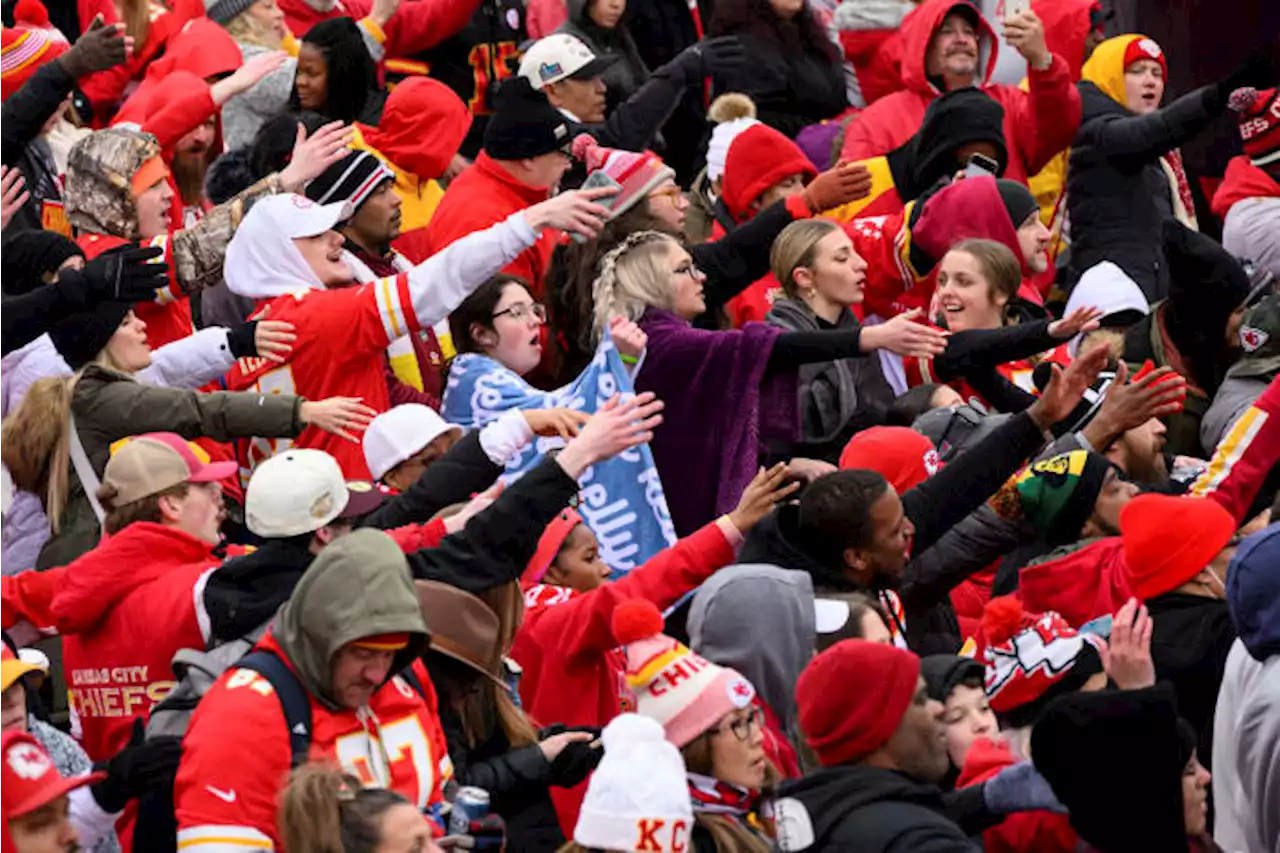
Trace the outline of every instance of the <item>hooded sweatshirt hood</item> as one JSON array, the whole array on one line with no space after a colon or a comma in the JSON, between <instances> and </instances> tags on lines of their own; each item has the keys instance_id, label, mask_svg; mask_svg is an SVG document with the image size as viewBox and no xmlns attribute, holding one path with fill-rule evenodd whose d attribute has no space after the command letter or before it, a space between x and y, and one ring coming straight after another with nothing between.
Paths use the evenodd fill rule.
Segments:
<instances>
[{"instance_id":1,"label":"hooded sweatshirt hood","mask_svg":"<svg viewBox=\"0 0 1280 853\"><path fill-rule=\"evenodd\" d=\"M1240 639L1252 657L1260 661L1280 655L1280 571L1280 522L1276 522L1250 536L1241 543L1227 571L1226 582L1226 597L1232 619L1237 627Z\"/></svg>"},{"instance_id":2,"label":"hooded sweatshirt hood","mask_svg":"<svg viewBox=\"0 0 1280 853\"><path fill-rule=\"evenodd\" d=\"M996 179L984 176L966 178L944 188L929 199L912 231L913 245L927 254L937 263L955 243L965 239L976 238L995 240L1011 250L1026 274L1026 262L1022 255L1015 227L999 191Z\"/></svg>"},{"instance_id":3,"label":"hooded sweatshirt hood","mask_svg":"<svg viewBox=\"0 0 1280 853\"><path fill-rule=\"evenodd\" d=\"M1098 0L1038 0L1032 3L1033 9L1042 20L1046 45L1051 52L1063 58L1067 65L1073 82L1080 80L1085 59L1085 42L1090 32L1094 29L1093 20L1095 12L1102 13Z\"/></svg>"},{"instance_id":4,"label":"hooded sweatshirt hood","mask_svg":"<svg viewBox=\"0 0 1280 853\"><path fill-rule=\"evenodd\" d=\"M799 543L800 539L797 529L798 519L798 507L792 504L781 506L774 512L765 517L748 535L738 556L742 564L767 564L808 574L813 581L815 588L844 591L851 591L859 589L847 580L839 569L830 569L807 553Z\"/></svg>"},{"instance_id":5,"label":"hooded sweatshirt hood","mask_svg":"<svg viewBox=\"0 0 1280 853\"><path fill-rule=\"evenodd\" d=\"M1004 172L1008 156L1003 132L1004 110L999 103L978 89L966 88L943 94L930 103L920 128L908 143L888 155L891 168L895 166L895 161L903 159L902 152L909 152L909 174L900 176L898 168L894 168L894 180L903 199L916 198L938 181L952 175L965 165L958 161L955 152L961 146L975 142L989 142L996 147L1000 175Z\"/></svg>"},{"instance_id":6,"label":"hooded sweatshirt hood","mask_svg":"<svg viewBox=\"0 0 1280 853\"><path fill-rule=\"evenodd\" d=\"M1063 316L1068 316L1076 309L1088 306L1096 307L1103 312L1102 320L1106 326L1106 319L1122 312L1136 312L1143 316L1149 315L1149 306L1143 291L1120 267L1109 261L1103 261L1085 271L1070 294ZM1068 344L1069 353L1074 359L1083 336L1078 334Z\"/></svg>"},{"instance_id":7,"label":"hooded sweatshirt hood","mask_svg":"<svg viewBox=\"0 0 1280 853\"><path fill-rule=\"evenodd\" d=\"M241 51L225 28L202 16L187 22L180 31L169 40L162 56L148 66L146 76L112 120L112 124L132 123L140 125L157 111L151 102L157 90L170 76L179 71L191 74L203 82L232 73L243 65L243 57ZM189 94L189 88L181 94Z\"/></svg>"},{"instance_id":8,"label":"hooded sweatshirt hood","mask_svg":"<svg viewBox=\"0 0 1280 853\"><path fill-rule=\"evenodd\" d=\"M796 681L815 649L815 618L813 582L807 573L760 564L734 566L721 570L704 583L693 599L687 622L692 648L710 661L736 670L749 680L778 719L784 729L789 731L796 717L795 694ZM752 630L744 632L743 625L752 625Z\"/></svg>"},{"instance_id":9,"label":"hooded sweatshirt hood","mask_svg":"<svg viewBox=\"0 0 1280 853\"><path fill-rule=\"evenodd\" d=\"M412 77L397 85L387 98L379 124L375 127L362 125L360 129L366 142L392 162L396 168L409 172L423 180L435 179L443 175L471 127L472 118L464 103L449 87L432 78Z\"/></svg>"},{"instance_id":10,"label":"hooded sweatshirt hood","mask_svg":"<svg viewBox=\"0 0 1280 853\"><path fill-rule=\"evenodd\" d=\"M1121 536L1114 536L1066 546L1028 564L1020 570L1018 589L1025 610L1035 612L1056 611L1073 627L1078 628L1094 618L1115 613L1133 594L1125 561Z\"/></svg>"},{"instance_id":11,"label":"hooded sweatshirt hood","mask_svg":"<svg viewBox=\"0 0 1280 853\"><path fill-rule=\"evenodd\" d=\"M904 19L900 30L903 43L902 79L906 88L931 97L940 91L926 75L927 55L932 37L952 10L960 10L976 23L979 54L978 60L979 76L973 84L981 89L988 84L996 65L998 53L997 40L989 25L974 5L964 0L927 0L915 12Z\"/></svg>"},{"instance_id":12,"label":"hooded sweatshirt hood","mask_svg":"<svg viewBox=\"0 0 1280 853\"><path fill-rule=\"evenodd\" d=\"M1109 39L1099 44L1081 70L1081 79L1090 83L1127 112L1128 106L1125 84L1125 66L1124 59L1130 44L1149 37L1139 34L1128 34Z\"/></svg>"},{"instance_id":13,"label":"hooded sweatshirt hood","mask_svg":"<svg viewBox=\"0 0 1280 853\"><path fill-rule=\"evenodd\" d=\"M295 244L292 236L298 227L297 213L305 208L316 220L315 226L304 229L315 234L322 233L351 215L350 206L346 201L319 206L301 196L276 195L262 200L249 211L228 246L224 266L224 280L232 293L257 300L273 298L295 292L325 288ZM296 198L303 207L296 210L291 207ZM337 209L345 206L345 216Z\"/></svg>"},{"instance_id":14,"label":"hooded sweatshirt hood","mask_svg":"<svg viewBox=\"0 0 1280 853\"><path fill-rule=\"evenodd\" d=\"M137 230L137 212L131 188L131 180L145 162L161 156L161 149L154 136L139 131L117 128L94 131L76 143L68 154L66 177L65 208L70 223L82 231L128 239L135 238Z\"/></svg>"},{"instance_id":15,"label":"hooded sweatshirt hood","mask_svg":"<svg viewBox=\"0 0 1280 853\"><path fill-rule=\"evenodd\" d=\"M332 692L331 662L341 648L361 638L390 633L409 633L408 646L397 652L389 674L399 673L427 649L428 632L404 554L391 538L378 530L357 530L326 547L299 581L291 598L281 609L272 633L311 695L331 709L340 707Z\"/></svg>"}]
</instances>

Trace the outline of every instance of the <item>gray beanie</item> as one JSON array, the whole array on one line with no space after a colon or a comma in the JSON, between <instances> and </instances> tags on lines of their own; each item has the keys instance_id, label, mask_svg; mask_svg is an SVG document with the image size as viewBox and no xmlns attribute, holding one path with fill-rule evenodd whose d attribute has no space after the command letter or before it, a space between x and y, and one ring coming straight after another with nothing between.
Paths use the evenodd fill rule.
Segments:
<instances>
[{"instance_id":1,"label":"gray beanie","mask_svg":"<svg viewBox=\"0 0 1280 853\"><path fill-rule=\"evenodd\" d=\"M203 0L207 17L218 24L225 25L243 13L253 4L256 0Z\"/></svg>"}]
</instances>

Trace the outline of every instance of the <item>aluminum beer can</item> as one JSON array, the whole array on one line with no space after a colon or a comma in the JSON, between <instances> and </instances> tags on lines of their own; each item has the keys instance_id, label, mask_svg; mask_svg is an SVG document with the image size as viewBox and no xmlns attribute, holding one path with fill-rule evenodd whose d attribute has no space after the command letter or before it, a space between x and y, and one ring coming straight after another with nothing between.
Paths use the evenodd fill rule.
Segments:
<instances>
[{"instance_id":1,"label":"aluminum beer can","mask_svg":"<svg viewBox=\"0 0 1280 853\"><path fill-rule=\"evenodd\" d=\"M458 790L452 805L449 822L449 835L469 835L471 821L483 819L490 811L490 793L481 787L464 786Z\"/></svg>"}]
</instances>

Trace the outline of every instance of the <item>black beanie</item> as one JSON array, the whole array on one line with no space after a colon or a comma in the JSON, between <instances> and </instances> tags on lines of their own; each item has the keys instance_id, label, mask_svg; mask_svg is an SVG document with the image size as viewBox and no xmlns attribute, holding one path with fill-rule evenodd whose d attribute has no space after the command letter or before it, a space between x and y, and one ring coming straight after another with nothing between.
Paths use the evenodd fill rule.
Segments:
<instances>
[{"instance_id":1,"label":"black beanie","mask_svg":"<svg viewBox=\"0 0 1280 853\"><path fill-rule=\"evenodd\" d=\"M1184 851L1188 849L1183 813L1182 774L1195 748L1195 736L1179 718L1175 693L1167 683L1131 691L1109 690L1065 695L1050 703L1036 723L1031 736L1031 752L1036 770L1044 777L1069 813L1069 821L1082 840L1103 853L1129 853L1133 851Z\"/></svg>"},{"instance_id":2,"label":"black beanie","mask_svg":"<svg viewBox=\"0 0 1280 853\"><path fill-rule=\"evenodd\" d=\"M954 688L969 678L977 678L978 689L982 689L986 671L983 663L973 658L951 654L932 654L921 658L921 675L925 681L929 698L944 703Z\"/></svg>"},{"instance_id":3,"label":"black beanie","mask_svg":"<svg viewBox=\"0 0 1280 853\"><path fill-rule=\"evenodd\" d=\"M491 117L484 135L483 149L494 160L517 160L536 157L559 150L567 152L577 134L583 130L582 126L570 120L551 104L544 93L533 89L524 77L514 77L505 82L497 94L495 112Z\"/></svg>"},{"instance_id":4,"label":"black beanie","mask_svg":"<svg viewBox=\"0 0 1280 853\"><path fill-rule=\"evenodd\" d=\"M1005 208L1009 215L1015 230L1019 228L1029 217L1034 212L1038 213L1039 207L1034 197L1025 185L1015 181L1004 179L998 179L996 183L998 191Z\"/></svg>"},{"instance_id":5,"label":"black beanie","mask_svg":"<svg viewBox=\"0 0 1280 853\"><path fill-rule=\"evenodd\" d=\"M132 303L108 301L97 304L93 310L65 317L48 332L56 349L74 372L94 360L107 345L132 307Z\"/></svg>"},{"instance_id":6,"label":"black beanie","mask_svg":"<svg viewBox=\"0 0 1280 853\"><path fill-rule=\"evenodd\" d=\"M1251 290L1250 279L1240 263L1213 239L1186 227L1173 218L1163 223L1162 239L1169 272L1171 309L1178 319L1205 323L1212 322L1220 335L1228 316L1243 305Z\"/></svg>"},{"instance_id":7,"label":"black beanie","mask_svg":"<svg viewBox=\"0 0 1280 853\"><path fill-rule=\"evenodd\" d=\"M16 230L4 235L0 253L0 275L5 293L15 296L28 292L46 283L43 276L47 274L52 276L65 261L74 256L83 256L83 252L73 240L55 232L46 230Z\"/></svg>"},{"instance_id":8,"label":"black beanie","mask_svg":"<svg viewBox=\"0 0 1280 853\"><path fill-rule=\"evenodd\" d=\"M940 179L950 176L965 165L956 159L956 150L969 143L987 142L995 146L1000 175L1004 173L1008 154L1003 132L1004 109L1002 105L980 90L972 87L948 92L934 99L926 111L922 124L910 143L914 161L913 170L914 181L921 191Z\"/></svg>"},{"instance_id":9,"label":"black beanie","mask_svg":"<svg viewBox=\"0 0 1280 853\"><path fill-rule=\"evenodd\" d=\"M305 186L305 196L318 204L327 204L348 201L356 211L380 184L388 180L395 181L395 175L383 161L367 151L351 151Z\"/></svg>"}]
</instances>

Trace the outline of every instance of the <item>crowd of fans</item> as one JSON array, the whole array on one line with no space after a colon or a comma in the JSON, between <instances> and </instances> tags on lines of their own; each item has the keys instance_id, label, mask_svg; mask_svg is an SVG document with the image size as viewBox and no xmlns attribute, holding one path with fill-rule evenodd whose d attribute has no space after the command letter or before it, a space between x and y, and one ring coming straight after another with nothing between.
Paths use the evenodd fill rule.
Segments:
<instances>
[{"instance_id":1,"label":"crowd of fans","mask_svg":"<svg viewBox=\"0 0 1280 853\"><path fill-rule=\"evenodd\" d=\"M625 853L1280 852L1280 465L1280 43L1262 36L1232 74L1174 97L1162 47L1142 33L1115 33L1095 0L986 4L955 0L77 0L79 36L68 40L38 0L17 0L3 27L0 204L3 328L2 794L4 851L394 853L473 849ZM1230 114L1242 147L1210 199L1223 239L1204 234L1179 148Z\"/></svg>"}]
</instances>

